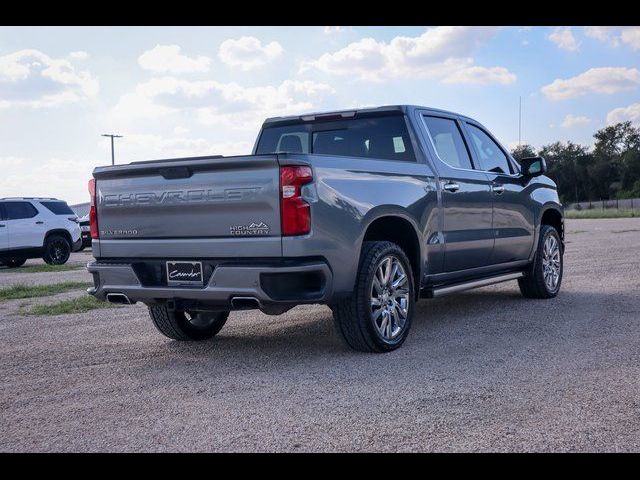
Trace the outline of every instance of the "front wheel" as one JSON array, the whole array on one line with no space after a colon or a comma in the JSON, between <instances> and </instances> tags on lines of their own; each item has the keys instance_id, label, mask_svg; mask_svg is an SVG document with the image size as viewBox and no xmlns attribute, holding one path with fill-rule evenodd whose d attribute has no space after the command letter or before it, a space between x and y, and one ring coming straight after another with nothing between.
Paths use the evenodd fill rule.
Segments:
<instances>
[{"instance_id":1,"label":"front wheel","mask_svg":"<svg viewBox=\"0 0 640 480\"><path fill-rule=\"evenodd\" d=\"M559 293L563 272L563 255L562 246L559 234L554 227L547 225L543 225L541 229L539 241L534 261L525 277L518 280L520 290L523 296L527 298L536 298L541 299L554 297Z\"/></svg>"},{"instance_id":2,"label":"front wheel","mask_svg":"<svg viewBox=\"0 0 640 480\"><path fill-rule=\"evenodd\" d=\"M332 306L334 321L338 331L349 346L358 351L383 353L394 350L401 346L408 334L411 324L415 301L415 289L411 265L404 251L395 243L384 242L365 242L363 246L355 288L351 296L338 302Z\"/></svg>"},{"instance_id":3,"label":"front wheel","mask_svg":"<svg viewBox=\"0 0 640 480\"><path fill-rule=\"evenodd\" d=\"M51 235L45 240L43 260L50 265L61 265L66 263L70 256L71 252L71 246L68 240L64 237L60 235Z\"/></svg>"},{"instance_id":4,"label":"front wheel","mask_svg":"<svg viewBox=\"0 0 640 480\"><path fill-rule=\"evenodd\" d=\"M185 341L190 340L204 340L214 337L222 328L227 320L229 312L192 312L177 310L172 310L163 304L149 306L149 314L154 324L158 331L167 337L172 339Z\"/></svg>"}]
</instances>

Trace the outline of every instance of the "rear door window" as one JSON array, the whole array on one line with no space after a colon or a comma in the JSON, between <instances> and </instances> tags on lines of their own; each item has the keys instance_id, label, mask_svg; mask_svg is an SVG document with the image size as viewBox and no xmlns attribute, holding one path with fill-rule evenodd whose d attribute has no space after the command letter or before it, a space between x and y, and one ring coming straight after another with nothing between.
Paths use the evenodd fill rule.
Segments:
<instances>
[{"instance_id":1,"label":"rear door window","mask_svg":"<svg viewBox=\"0 0 640 480\"><path fill-rule=\"evenodd\" d=\"M436 152L441 160L451 167L469 169L473 168L469 152L458 125L455 120L447 118L431 116L424 116L425 123L433 142Z\"/></svg>"}]
</instances>

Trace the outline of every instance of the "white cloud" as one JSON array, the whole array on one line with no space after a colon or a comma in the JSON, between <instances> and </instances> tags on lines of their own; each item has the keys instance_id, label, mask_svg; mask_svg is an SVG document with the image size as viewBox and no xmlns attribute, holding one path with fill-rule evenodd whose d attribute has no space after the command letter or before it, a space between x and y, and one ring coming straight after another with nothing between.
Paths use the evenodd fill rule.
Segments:
<instances>
[{"instance_id":1,"label":"white cloud","mask_svg":"<svg viewBox=\"0 0 640 480\"><path fill-rule=\"evenodd\" d=\"M351 27L339 26L325 26L323 30L324 34L329 35L336 33L340 33L345 31Z\"/></svg>"},{"instance_id":2,"label":"white cloud","mask_svg":"<svg viewBox=\"0 0 640 480\"><path fill-rule=\"evenodd\" d=\"M70 204L88 201L88 193L85 187L95 165L106 163L107 157L104 162L91 161L86 158L22 158L18 159L12 158L0 158L0 166L10 162L11 167L0 176L0 190L3 196L49 196L67 200Z\"/></svg>"},{"instance_id":3,"label":"white cloud","mask_svg":"<svg viewBox=\"0 0 640 480\"><path fill-rule=\"evenodd\" d=\"M110 118L105 122L113 127L133 122L139 119L151 119L158 118L175 111L174 109L154 103L152 99L140 92L135 92L122 95L115 106L110 111Z\"/></svg>"},{"instance_id":4,"label":"white cloud","mask_svg":"<svg viewBox=\"0 0 640 480\"><path fill-rule=\"evenodd\" d=\"M576 116L572 114L567 114L564 119L560 126L563 128L571 128L577 126L581 126L589 124L591 121L591 119L585 116Z\"/></svg>"},{"instance_id":5,"label":"white cloud","mask_svg":"<svg viewBox=\"0 0 640 480\"><path fill-rule=\"evenodd\" d=\"M204 138L190 138L180 134L171 136L141 133L131 133L126 136L121 143L119 156L127 161L138 159L169 158L216 155L232 155L249 154L253 145L247 141L213 143Z\"/></svg>"},{"instance_id":6,"label":"white cloud","mask_svg":"<svg viewBox=\"0 0 640 480\"><path fill-rule=\"evenodd\" d=\"M22 165L26 162L24 158L12 156L6 157L0 157L0 170L6 173L6 168L12 167L13 168Z\"/></svg>"},{"instance_id":7,"label":"white cloud","mask_svg":"<svg viewBox=\"0 0 640 480\"><path fill-rule=\"evenodd\" d=\"M37 108L46 107L83 100L97 95L99 88L98 80L88 72L77 70L71 62L65 59L54 59L38 50L30 49L25 49L0 57L0 107L25 106Z\"/></svg>"},{"instance_id":8,"label":"white cloud","mask_svg":"<svg viewBox=\"0 0 640 480\"><path fill-rule=\"evenodd\" d=\"M160 73L182 73L205 72L209 70L211 59L205 56L190 57L182 54L180 45L156 45L153 49L146 51L139 56L138 61L139 65L144 69Z\"/></svg>"},{"instance_id":9,"label":"white cloud","mask_svg":"<svg viewBox=\"0 0 640 480\"><path fill-rule=\"evenodd\" d=\"M450 83L488 83L492 82L509 83L515 80L515 75L510 73L503 67L483 67L475 66L471 55L477 47L494 36L498 29L494 27L437 27L428 29L418 37L397 36L389 42L379 41L373 38L364 38L332 53L325 53L315 60L302 64L301 73L313 68L323 72L338 75L355 75L363 79L373 81L381 81L393 78L415 77L420 78L439 78ZM481 79L473 79L474 72L479 75Z\"/></svg>"},{"instance_id":10,"label":"white cloud","mask_svg":"<svg viewBox=\"0 0 640 480\"><path fill-rule=\"evenodd\" d=\"M220 46L218 55L222 62L232 67L238 67L242 70L247 71L262 66L279 57L283 52L282 46L277 42L273 41L267 44L262 45L261 41L254 37L244 36L238 39L226 39Z\"/></svg>"},{"instance_id":11,"label":"white cloud","mask_svg":"<svg viewBox=\"0 0 640 480\"><path fill-rule=\"evenodd\" d=\"M629 45L634 49L640 49L640 27L627 27L622 30L621 37L622 42Z\"/></svg>"},{"instance_id":12,"label":"white cloud","mask_svg":"<svg viewBox=\"0 0 640 480\"><path fill-rule=\"evenodd\" d=\"M604 67L600 68L592 68L581 74L571 78L565 79L556 79L551 84L544 86L541 90L546 96L552 100L562 100L576 97L590 93L611 94L636 88L640 83L640 71L634 68L614 67Z\"/></svg>"},{"instance_id":13,"label":"white cloud","mask_svg":"<svg viewBox=\"0 0 640 480\"><path fill-rule=\"evenodd\" d=\"M245 87L235 83L221 83L213 80L193 81L171 77L159 77L137 85L135 92L124 95L112 111L113 120L134 122L139 118L155 119L168 114L188 113L189 118L195 117L202 123L208 125L223 125L234 130L240 128L254 128L269 116L292 114L307 111L313 108L316 100L334 92L333 88L326 84L310 81L286 80L276 86Z\"/></svg>"},{"instance_id":14,"label":"white cloud","mask_svg":"<svg viewBox=\"0 0 640 480\"><path fill-rule=\"evenodd\" d=\"M89 54L85 51L74 51L69 53L69 57L72 59L81 60L85 60L89 58Z\"/></svg>"},{"instance_id":15,"label":"white cloud","mask_svg":"<svg viewBox=\"0 0 640 480\"><path fill-rule=\"evenodd\" d=\"M137 86L136 92L142 96L153 100L155 104L169 109L182 108L214 108L221 111L235 111L257 107L283 109L295 108L299 98L315 97L325 93L332 93L333 89L328 85L310 81L303 81L285 80L279 86L244 87L234 82L230 83L221 83L213 80L197 81L191 81L170 77L163 77L152 79Z\"/></svg>"},{"instance_id":16,"label":"white cloud","mask_svg":"<svg viewBox=\"0 0 640 480\"><path fill-rule=\"evenodd\" d=\"M571 28L569 27L556 27L552 33L548 35L548 39L557 45L559 48L570 51L576 51L579 49L580 43L575 37Z\"/></svg>"},{"instance_id":17,"label":"white cloud","mask_svg":"<svg viewBox=\"0 0 640 480\"><path fill-rule=\"evenodd\" d=\"M640 27L636 26L617 27L603 26L589 26L585 28L585 33L588 37L593 38L606 43L613 47L617 47L621 44L625 44L629 46L633 49L640 49Z\"/></svg>"},{"instance_id":18,"label":"white cloud","mask_svg":"<svg viewBox=\"0 0 640 480\"><path fill-rule=\"evenodd\" d=\"M610 46L615 47L619 46L619 39L614 35L611 27L601 26L588 26L584 27L585 33L587 37L593 38L603 42L609 43Z\"/></svg>"},{"instance_id":19,"label":"white cloud","mask_svg":"<svg viewBox=\"0 0 640 480\"><path fill-rule=\"evenodd\" d=\"M640 125L640 102L634 103L626 107L622 107L614 109L607 114L607 124L613 124L626 121L631 121L636 124Z\"/></svg>"},{"instance_id":20,"label":"white cloud","mask_svg":"<svg viewBox=\"0 0 640 480\"><path fill-rule=\"evenodd\" d=\"M492 67L470 66L453 72L443 79L443 83L472 84L484 85L491 84L498 84L507 85L516 81L516 75L510 72L505 67Z\"/></svg>"}]
</instances>

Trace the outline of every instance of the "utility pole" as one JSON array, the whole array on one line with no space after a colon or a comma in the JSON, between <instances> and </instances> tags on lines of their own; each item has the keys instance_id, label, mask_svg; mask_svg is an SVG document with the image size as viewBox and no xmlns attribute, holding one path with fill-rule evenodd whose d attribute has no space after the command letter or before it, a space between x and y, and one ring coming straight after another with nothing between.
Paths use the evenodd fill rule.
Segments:
<instances>
[{"instance_id":1,"label":"utility pole","mask_svg":"<svg viewBox=\"0 0 640 480\"><path fill-rule=\"evenodd\" d=\"M121 135L111 134L103 134L100 136L106 137L110 137L111 141L111 151L112 165L115 165L114 152L114 138L122 138L122 136Z\"/></svg>"},{"instance_id":2,"label":"utility pole","mask_svg":"<svg viewBox=\"0 0 640 480\"><path fill-rule=\"evenodd\" d=\"M521 145L521 123L522 103L522 98L523 97L519 96L519 124L518 143L519 148Z\"/></svg>"}]
</instances>

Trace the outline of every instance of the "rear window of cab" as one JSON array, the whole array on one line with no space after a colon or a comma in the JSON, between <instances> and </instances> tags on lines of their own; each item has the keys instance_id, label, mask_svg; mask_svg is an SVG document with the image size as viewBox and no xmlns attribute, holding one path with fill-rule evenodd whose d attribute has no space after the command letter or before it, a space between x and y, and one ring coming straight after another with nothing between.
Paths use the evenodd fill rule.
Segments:
<instances>
[{"instance_id":1,"label":"rear window of cab","mask_svg":"<svg viewBox=\"0 0 640 480\"><path fill-rule=\"evenodd\" d=\"M324 154L328 155L360 157L375 159L409 161L415 162L415 156L404 115L385 116L333 121L319 121L283 126L265 127L262 132L256 150L256 154L283 153Z\"/></svg>"}]
</instances>

